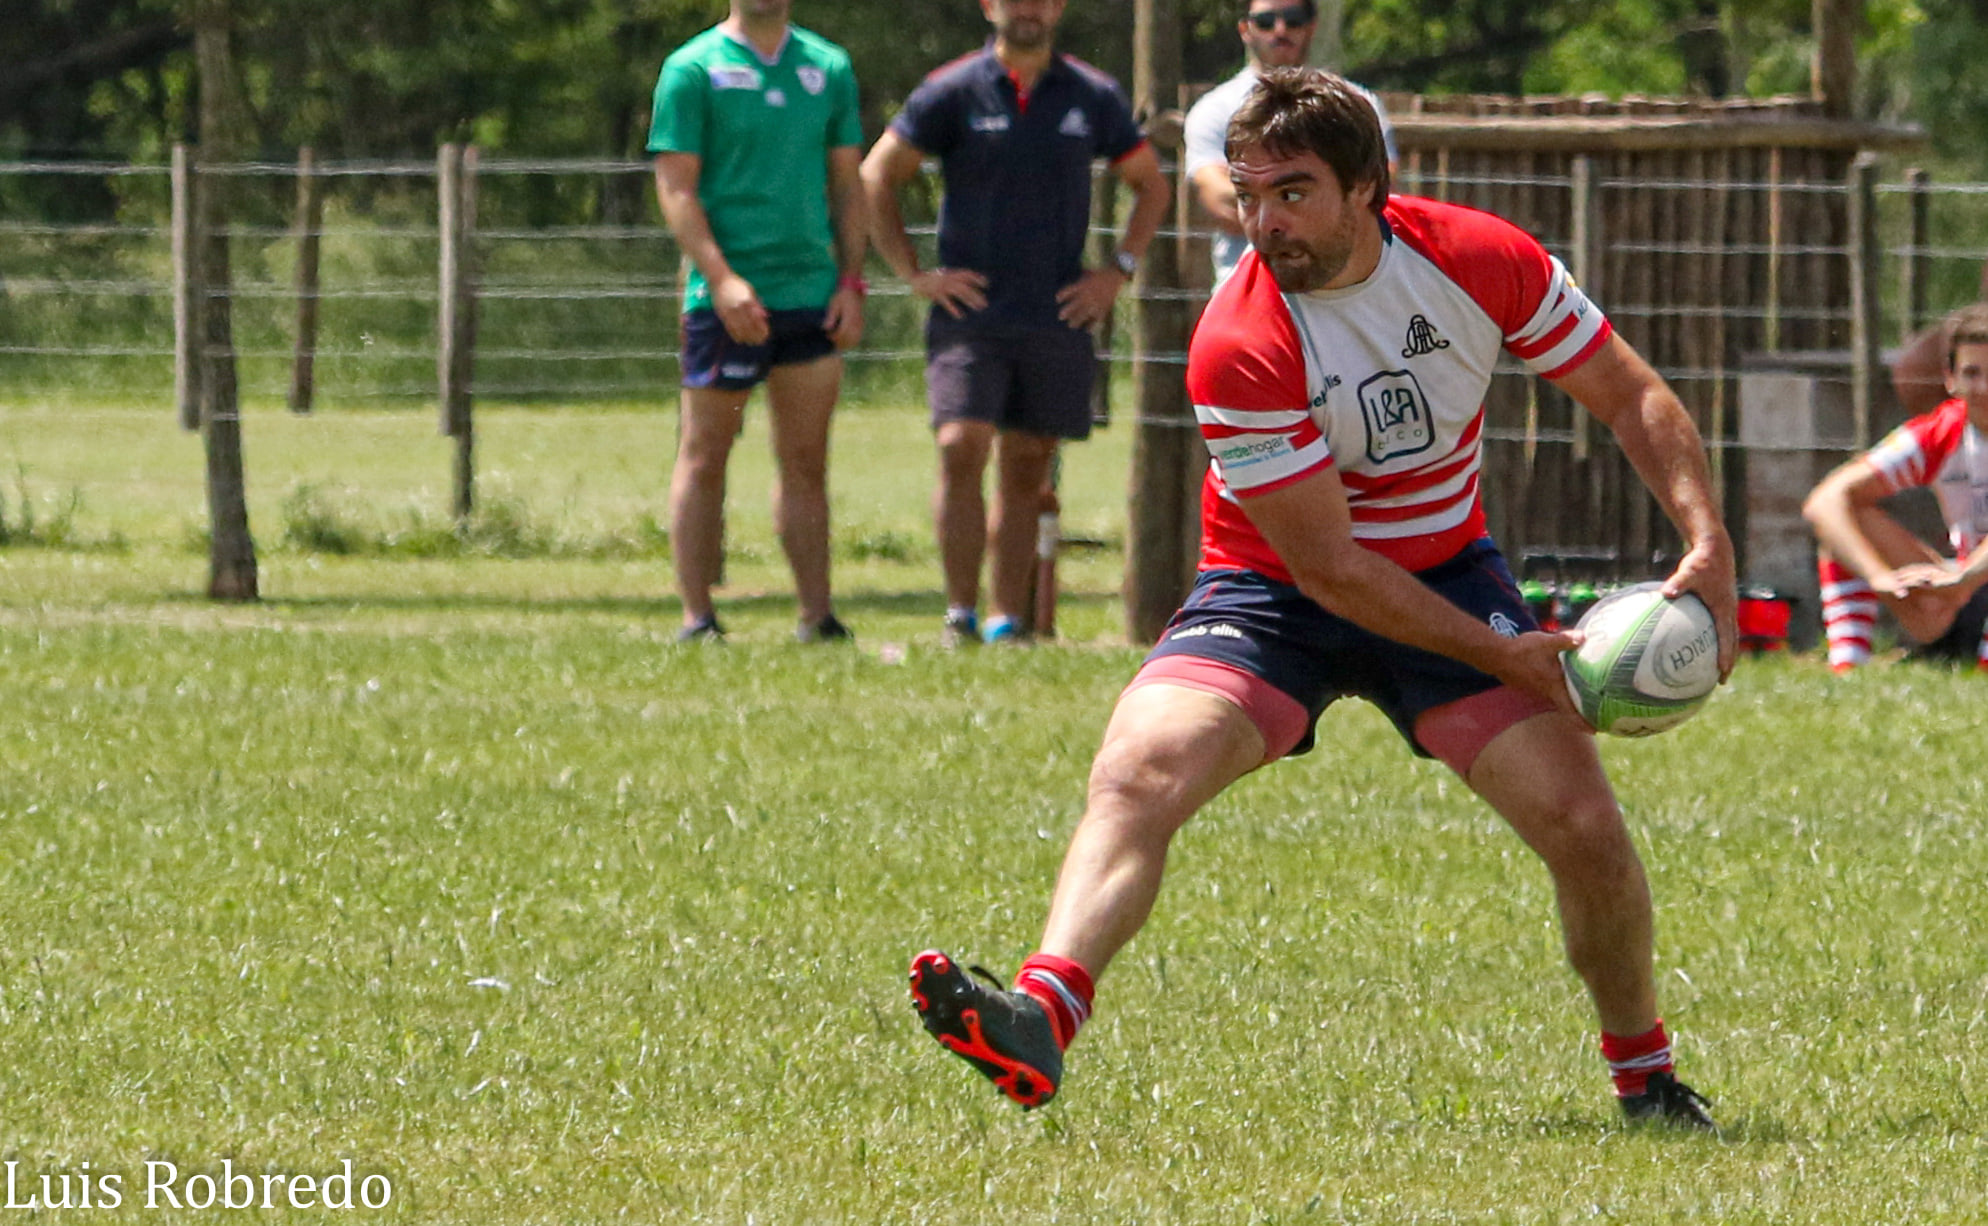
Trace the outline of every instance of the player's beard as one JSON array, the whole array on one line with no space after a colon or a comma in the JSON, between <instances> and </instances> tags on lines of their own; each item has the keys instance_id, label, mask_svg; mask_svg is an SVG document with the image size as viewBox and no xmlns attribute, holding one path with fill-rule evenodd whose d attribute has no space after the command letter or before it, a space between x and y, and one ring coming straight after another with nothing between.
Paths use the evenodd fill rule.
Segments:
<instances>
[{"instance_id":1,"label":"player's beard","mask_svg":"<svg viewBox=\"0 0 1988 1226\"><path fill-rule=\"evenodd\" d=\"M1305 293L1323 288L1345 269L1357 245L1358 225L1370 222L1364 211L1349 203L1342 211L1340 223L1314 243L1305 243L1288 236L1257 246L1259 255L1267 265L1280 290L1286 293Z\"/></svg>"},{"instance_id":2,"label":"player's beard","mask_svg":"<svg viewBox=\"0 0 1988 1226\"><path fill-rule=\"evenodd\" d=\"M1015 49L1033 51L1048 45L1052 36L1052 26L1036 18L1012 17L997 30L1001 40Z\"/></svg>"}]
</instances>

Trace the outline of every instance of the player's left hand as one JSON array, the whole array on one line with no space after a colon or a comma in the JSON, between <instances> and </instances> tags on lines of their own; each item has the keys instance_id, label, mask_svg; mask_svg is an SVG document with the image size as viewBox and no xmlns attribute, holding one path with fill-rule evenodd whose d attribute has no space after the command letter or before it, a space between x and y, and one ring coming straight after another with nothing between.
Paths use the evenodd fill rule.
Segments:
<instances>
[{"instance_id":1,"label":"player's left hand","mask_svg":"<svg viewBox=\"0 0 1988 1226\"><path fill-rule=\"evenodd\" d=\"M1126 281L1124 275L1115 269L1087 269L1077 280L1059 290L1056 296L1059 307L1059 318L1068 325L1077 328L1090 328L1100 323L1109 315L1116 298Z\"/></svg>"},{"instance_id":2,"label":"player's left hand","mask_svg":"<svg viewBox=\"0 0 1988 1226\"><path fill-rule=\"evenodd\" d=\"M1914 563L1892 570L1890 578L1898 595L1917 589L1938 589L1956 587L1964 581L1965 576L1959 568L1948 564L1936 563Z\"/></svg>"},{"instance_id":3,"label":"player's left hand","mask_svg":"<svg viewBox=\"0 0 1988 1226\"><path fill-rule=\"evenodd\" d=\"M1686 553L1673 573L1663 584L1662 594L1671 600L1688 591L1700 597L1713 615L1719 638L1718 663L1721 683L1729 679L1737 654L1737 596L1735 563L1730 539L1720 532L1715 539L1700 541Z\"/></svg>"},{"instance_id":4,"label":"player's left hand","mask_svg":"<svg viewBox=\"0 0 1988 1226\"><path fill-rule=\"evenodd\" d=\"M831 298L825 312L823 328L839 352L853 348L861 341L865 325L864 294L853 286L839 287Z\"/></svg>"}]
</instances>

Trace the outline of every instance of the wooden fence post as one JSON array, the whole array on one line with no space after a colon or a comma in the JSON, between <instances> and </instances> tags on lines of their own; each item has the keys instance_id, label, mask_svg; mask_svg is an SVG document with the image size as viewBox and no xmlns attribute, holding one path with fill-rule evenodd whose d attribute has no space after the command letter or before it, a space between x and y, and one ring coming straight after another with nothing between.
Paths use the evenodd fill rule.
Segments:
<instances>
[{"instance_id":1,"label":"wooden fence post","mask_svg":"<svg viewBox=\"0 0 1988 1226\"><path fill-rule=\"evenodd\" d=\"M320 240L322 225L321 180L317 177L314 149L307 146L299 149L297 176L297 207L294 232L298 246L296 276L297 319L292 377L287 407L295 413L311 413L314 395L314 360L318 313Z\"/></svg>"},{"instance_id":2,"label":"wooden fence post","mask_svg":"<svg viewBox=\"0 0 1988 1226\"><path fill-rule=\"evenodd\" d=\"M1768 241L1766 291L1763 306L1763 349L1772 352L1781 349L1780 326L1780 308L1785 210L1785 194L1782 189L1783 151L1780 146L1769 149L1767 203L1767 235Z\"/></svg>"},{"instance_id":3,"label":"wooden fence post","mask_svg":"<svg viewBox=\"0 0 1988 1226\"><path fill-rule=\"evenodd\" d=\"M443 145L438 162L438 229L440 242L438 368L443 433L456 441L453 470L453 512L459 520L471 514L474 504L474 436L471 383L473 374L476 313L473 243L475 225L477 149L456 144Z\"/></svg>"},{"instance_id":4,"label":"wooden fence post","mask_svg":"<svg viewBox=\"0 0 1988 1226\"><path fill-rule=\"evenodd\" d=\"M1851 390L1853 445L1861 451L1870 444L1879 377L1883 367L1878 346L1882 306L1878 283L1882 253L1878 239L1876 182L1877 157L1866 151L1852 160L1848 177L1848 223L1850 254L1849 280L1851 317Z\"/></svg>"},{"instance_id":5,"label":"wooden fence post","mask_svg":"<svg viewBox=\"0 0 1988 1226\"><path fill-rule=\"evenodd\" d=\"M1594 158L1586 153L1573 156L1570 166L1571 255L1573 276L1587 294L1598 301L1602 299L1599 287L1602 248L1599 239L1599 214L1595 197ZM1572 451L1575 461L1586 461L1590 455L1590 414L1576 406L1572 415Z\"/></svg>"},{"instance_id":6,"label":"wooden fence post","mask_svg":"<svg viewBox=\"0 0 1988 1226\"><path fill-rule=\"evenodd\" d=\"M1135 345L1134 390L1137 418L1129 493L1127 555L1123 586L1127 636L1138 644L1155 641L1191 583L1191 505L1185 496L1193 451L1202 451L1185 394L1184 371L1177 356L1187 348L1187 305L1179 296L1179 254L1176 243L1156 242L1148 249L1135 282L1139 321ZM1155 118L1178 94L1182 66L1180 17L1175 0L1135 0L1134 101L1143 117Z\"/></svg>"},{"instance_id":7,"label":"wooden fence post","mask_svg":"<svg viewBox=\"0 0 1988 1226\"><path fill-rule=\"evenodd\" d=\"M1928 249L1930 228L1930 173L1924 169L1915 167L1906 171L1909 226L1906 248L1901 261L1899 305L1902 317L1901 342L1917 333L1923 325L1926 317Z\"/></svg>"},{"instance_id":8,"label":"wooden fence post","mask_svg":"<svg viewBox=\"0 0 1988 1226\"><path fill-rule=\"evenodd\" d=\"M196 222L198 161L194 151L183 143L173 146L171 176L171 254L173 285L174 357L174 389L176 406L182 428L188 432L200 430L199 380L202 352L197 339L202 319Z\"/></svg>"}]
</instances>

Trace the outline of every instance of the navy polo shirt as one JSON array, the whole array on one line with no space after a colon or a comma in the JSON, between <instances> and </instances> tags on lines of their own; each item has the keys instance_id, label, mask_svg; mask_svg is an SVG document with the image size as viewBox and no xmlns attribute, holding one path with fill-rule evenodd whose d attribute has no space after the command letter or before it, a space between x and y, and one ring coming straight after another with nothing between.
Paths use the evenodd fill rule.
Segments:
<instances>
[{"instance_id":1,"label":"navy polo shirt","mask_svg":"<svg viewBox=\"0 0 1988 1226\"><path fill-rule=\"evenodd\" d=\"M994 53L991 39L983 50L937 68L913 92L890 127L902 140L941 161L944 192L938 224L938 254L941 265L977 270L989 278L988 307L957 322L934 306L934 328L977 330L1002 326L1061 326L1055 294L1080 276L1090 219L1092 164L1098 158L1116 161L1142 147L1145 138L1121 89L1111 77L1077 58L1057 53L1025 98Z\"/></svg>"}]
</instances>

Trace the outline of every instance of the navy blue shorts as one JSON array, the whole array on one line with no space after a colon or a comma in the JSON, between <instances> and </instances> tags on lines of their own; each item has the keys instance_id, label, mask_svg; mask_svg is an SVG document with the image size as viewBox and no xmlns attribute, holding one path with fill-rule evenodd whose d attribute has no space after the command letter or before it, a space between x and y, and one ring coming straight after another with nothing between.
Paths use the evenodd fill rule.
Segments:
<instances>
[{"instance_id":1,"label":"navy blue shorts","mask_svg":"<svg viewBox=\"0 0 1988 1226\"><path fill-rule=\"evenodd\" d=\"M954 420L985 421L1004 431L1018 431L1068 440L1081 440L1089 436L1092 423L1091 398L1097 363L1093 339L1089 331L1063 326L958 332L935 325L928 328L927 388L933 428Z\"/></svg>"},{"instance_id":2,"label":"navy blue shorts","mask_svg":"<svg viewBox=\"0 0 1988 1226\"><path fill-rule=\"evenodd\" d=\"M683 386L696 389L747 390L764 381L772 367L807 363L837 352L824 326L826 306L819 308L769 311L771 334L766 344L744 345L732 339L714 310L706 308L684 312L681 321L681 366Z\"/></svg>"},{"instance_id":3,"label":"navy blue shorts","mask_svg":"<svg viewBox=\"0 0 1988 1226\"><path fill-rule=\"evenodd\" d=\"M1287 753L1302 754L1314 747L1316 720L1333 701L1350 695L1368 699L1384 712L1418 756L1435 756L1415 738L1416 719L1430 710L1500 688L1504 683L1455 659L1390 640L1331 613L1295 587L1247 570L1202 571L1189 597L1147 657L1147 664L1179 655L1211 661L1259 679L1302 707L1305 727ZM1487 537L1468 546L1455 558L1416 575L1425 585L1507 637L1538 629L1499 550ZM1521 699L1520 712L1548 709L1541 700Z\"/></svg>"}]
</instances>

